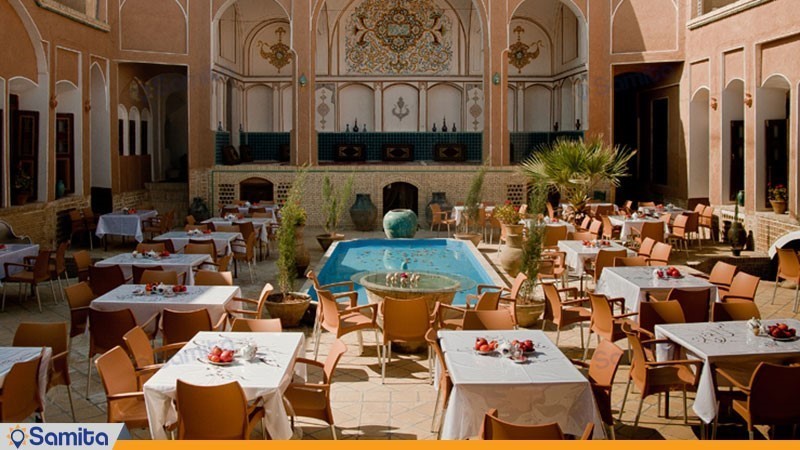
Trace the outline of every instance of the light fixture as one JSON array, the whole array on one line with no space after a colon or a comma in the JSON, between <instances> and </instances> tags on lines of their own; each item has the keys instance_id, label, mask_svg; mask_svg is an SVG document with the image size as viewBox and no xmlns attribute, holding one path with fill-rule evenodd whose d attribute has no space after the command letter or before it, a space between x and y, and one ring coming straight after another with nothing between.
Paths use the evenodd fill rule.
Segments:
<instances>
[{"instance_id":1,"label":"light fixture","mask_svg":"<svg viewBox=\"0 0 800 450\"><path fill-rule=\"evenodd\" d=\"M52 94L49 100L49 105L51 109L56 109L58 105L57 96Z\"/></svg>"},{"instance_id":2,"label":"light fixture","mask_svg":"<svg viewBox=\"0 0 800 450\"><path fill-rule=\"evenodd\" d=\"M298 80L299 84L301 87L305 87L307 85L308 81L308 80L305 75L306 74L301 74Z\"/></svg>"},{"instance_id":3,"label":"light fixture","mask_svg":"<svg viewBox=\"0 0 800 450\"><path fill-rule=\"evenodd\" d=\"M711 109L716 110L718 109L718 102L717 98L713 97L710 100L710 105Z\"/></svg>"},{"instance_id":4,"label":"light fixture","mask_svg":"<svg viewBox=\"0 0 800 450\"><path fill-rule=\"evenodd\" d=\"M500 85L501 81L501 75L497 72L495 72L492 78L492 81L494 85Z\"/></svg>"},{"instance_id":5,"label":"light fixture","mask_svg":"<svg viewBox=\"0 0 800 450\"><path fill-rule=\"evenodd\" d=\"M753 98L751 94L746 92L744 100L744 104L749 108L752 107L753 102Z\"/></svg>"}]
</instances>

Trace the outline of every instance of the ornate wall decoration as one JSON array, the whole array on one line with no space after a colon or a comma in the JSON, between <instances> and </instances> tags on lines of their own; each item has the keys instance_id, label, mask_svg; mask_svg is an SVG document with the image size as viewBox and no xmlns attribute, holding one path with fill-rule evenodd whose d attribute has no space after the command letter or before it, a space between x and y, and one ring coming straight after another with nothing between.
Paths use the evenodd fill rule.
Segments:
<instances>
[{"instance_id":1,"label":"ornate wall decoration","mask_svg":"<svg viewBox=\"0 0 800 450\"><path fill-rule=\"evenodd\" d=\"M257 42L260 48L260 53L263 59L267 60L270 64L277 68L279 74L281 69L291 63L292 59L292 55L290 47L282 42L282 37L287 31L282 27L278 27L275 31L275 33L278 37L278 42L271 45L268 43L261 41Z\"/></svg>"},{"instance_id":2,"label":"ornate wall decoration","mask_svg":"<svg viewBox=\"0 0 800 450\"><path fill-rule=\"evenodd\" d=\"M398 102L393 106L392 113L401 123L404 118L410 114L410 110L404 101L403 97L399 97Z\"/></svg>"},{"instance_id":3,"label":"ornate wall decoration","mask_svg":"<svg viewBox=\"0 0 800 450\"><path fill-rule=\"evenodd\" d=\"M348 68L351 72L385 74L442 73L450 69L453 54L451 35L451 21L432 0L364 0L356 8L347 28L345 55Z\"/></svg>"},{"instance_id":4,"label":"ornate wall decoration","mask_svg":"<svg viewBox=\"0 0 800 450\"><path fill-rule=\"evenodd\" d=\"M509 63L518 69L518 73L522 73L522 69L539 57L543 43L541 40L534 42L529 45L522 42L521 39L521 35L525 33L525 31L522 26L518 26L512 31L517 34L517 42L513 44L509 47Z\"/></svg>"}]
</instances>

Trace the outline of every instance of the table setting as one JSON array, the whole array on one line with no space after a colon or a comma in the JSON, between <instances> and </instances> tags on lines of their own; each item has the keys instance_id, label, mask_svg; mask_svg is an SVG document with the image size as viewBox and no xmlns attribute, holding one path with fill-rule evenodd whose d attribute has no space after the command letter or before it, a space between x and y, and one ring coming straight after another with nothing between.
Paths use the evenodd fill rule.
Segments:
<instances>
[{"instance_id":1,"label":"table setting","mask_svg":"<svg viewBox=\"0 0 800 450\"><path fill-rule=\"evenodd\" d=\"M635 252L618 243L607 240L579 241L568 240L563 240L558 242L559 251L564 252L565 256L565 263L570 269L572 274L577 275L583 274L585 265L595 260L600 250L626 250L629 257L637 256Z\"/></svg>"},{"instance_id":2,"label":"table setting","mask_svg":"<svg viewBox=\"0 0 800 450\"><path fill-rule=\"evenodd\" d=\"M138 210L134 208L130 208L124 210L101 215L99 218L95 234L101 239L106 235L115 235L131 237L135 238L137 242L142 242L144 238L142 230L142 222L157 216L158 212L154 210Z\"/></svg>"},{"instance_id":3,"label":"table setting","mask_svg":"<svg viewBox=\"0 0 800 450\"><path fill-rule=\"evenodd\" d=\"M171 231L155 237L153 241L164 241L168 240L172 241L173 247L176 252L180 252L192 240L202 241L209 240L213 240L216 248L219 255L224 255L231 252L231 243L238 239L242 239L241 233L227 232L217 232L193 230L189 231Z\"/></svg>"},{"instance_id":4,"label":"table setting","mask_svg":"<svg viewBox=\"0 0 800 450\"><path fill-rule=\"evenodd\" d=\"M178 274L185 273L185 283L189 285L194 285L194 268L201 266L204 262L212 262L211 256L202 254L179 254L167 252L156 253L156 252L139 253L135 252L120 254L103 260L96 263L97 266L104 267L116 265L121 268L126 278L132 276L132 267L135 265L141 267L158 266L165 270L169 270L177 272Z\"/></svg>"}]
</instances>

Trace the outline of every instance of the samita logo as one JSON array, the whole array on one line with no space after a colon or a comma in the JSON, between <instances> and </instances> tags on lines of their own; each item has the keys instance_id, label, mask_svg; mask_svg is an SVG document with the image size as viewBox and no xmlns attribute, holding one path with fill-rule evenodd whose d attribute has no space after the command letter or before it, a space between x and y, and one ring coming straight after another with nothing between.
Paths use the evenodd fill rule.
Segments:
<instances>
[{"instance_id":1,"label":"samita logo","mask_svg":"<svg viewBox=\"0 0 800 450\"><path fill-rule=\"evenodd\" d=\"M30 424L26 427L17 424L8 428L7 438L9 443L8 448L17 449L35 447L75 447L105 449L112 447L119 435L122 428L119 424L36 424ZM0 448L5 447L0 444Z\"/></svg>"}]
</instances>

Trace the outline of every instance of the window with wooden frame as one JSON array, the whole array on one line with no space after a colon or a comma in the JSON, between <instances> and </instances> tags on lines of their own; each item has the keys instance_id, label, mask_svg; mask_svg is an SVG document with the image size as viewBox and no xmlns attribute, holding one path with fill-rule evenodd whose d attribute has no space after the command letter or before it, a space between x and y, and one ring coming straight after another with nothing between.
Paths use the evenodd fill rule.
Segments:
<instances>
[{"instance_id":1,"label":"window with wooden frame","mask_svg":"<svg viewBox=\"0 0 800 450\"><path fill-rule=\"evenodd\" d=\"M74 115L69 113L59 113L56 117L56 180L63 181L66 193L75 193L74 167L75 146L74 143Z\"/></svg>"}]
</instances>

